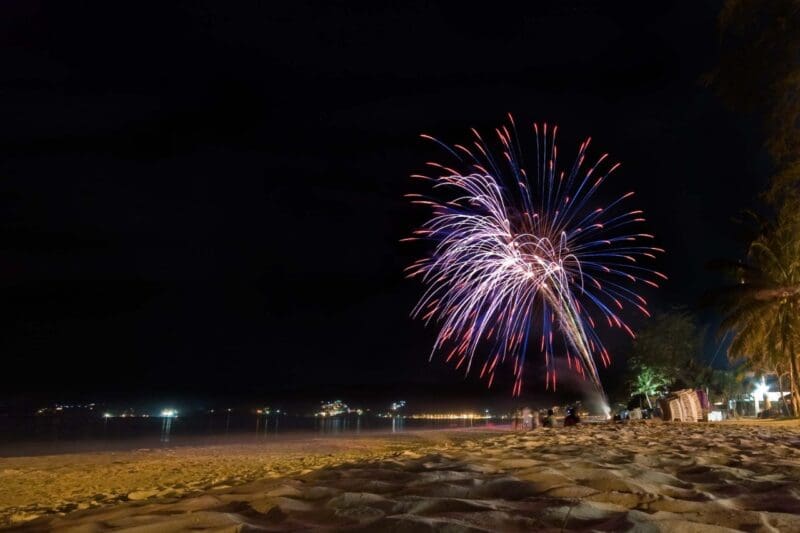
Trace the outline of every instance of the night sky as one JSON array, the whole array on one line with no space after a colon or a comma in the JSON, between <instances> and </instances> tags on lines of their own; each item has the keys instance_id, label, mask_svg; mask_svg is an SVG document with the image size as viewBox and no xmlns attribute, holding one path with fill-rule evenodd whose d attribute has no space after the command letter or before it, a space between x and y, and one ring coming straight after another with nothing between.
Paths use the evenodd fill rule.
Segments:
<instances>
[{"instance_id":1,"label":"night sky","mask_svg":"<svg viewBox=\"0 0 800 533\"><path fill-rule=\"evenodd\" d=\"M402 270L425 249L399 243L426 215L402 197L416 186L407 176L444 154L418 137L422 131L455 143L466 139L471 126L488 132L512 112L520 123L558 122L561 149L572 154L583 137L592 135L595 156L606 150L624 165L605 186L613 192L637 191L637 204L647 211L649 229L668 252L657 264L672 279L660 291L647 293L656 306L693 305L716 278L704 266L712 258L739 255L730 218L752 204L764 181L758 132L741 117L729 113L699 79L718 59L717 2L524 2L521 7L468 8L458 2L225 2L93 3L19 0L0 7L0 288L1 396L181 393L214 395L364 384L454 386L464 378L438 360L426 362L435 331L407 317L423 287L404 278ZM615 355L624 361L624 344Z\"/></svg>"}]
</instances>

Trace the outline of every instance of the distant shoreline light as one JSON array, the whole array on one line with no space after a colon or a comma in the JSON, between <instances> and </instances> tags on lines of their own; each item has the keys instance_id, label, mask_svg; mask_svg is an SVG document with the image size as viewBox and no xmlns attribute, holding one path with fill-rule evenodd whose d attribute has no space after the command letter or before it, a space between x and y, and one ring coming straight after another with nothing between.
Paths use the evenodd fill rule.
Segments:
<instances>
[{"instance_id":1,"label":"distant shoreline light","mask_svg":"<svg viewBox=\"0 0 800 533\"><path fill-rule=\"evenodd\" d=\"M448 420L467 419L472 420L476 419L481 420L486 420L496 418L506 419L509 415L503 415L499 416L486 413L421 413L419 414L403 415L402 418L409 419L441 420Z\"/></svg>"}]
</instances>

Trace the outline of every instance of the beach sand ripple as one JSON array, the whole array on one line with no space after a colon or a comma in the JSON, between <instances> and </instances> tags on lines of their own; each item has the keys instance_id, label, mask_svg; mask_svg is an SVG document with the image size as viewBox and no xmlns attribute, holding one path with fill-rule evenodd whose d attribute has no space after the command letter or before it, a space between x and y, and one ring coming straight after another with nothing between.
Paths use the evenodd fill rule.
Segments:
<instances>
[{"instance_id":1,"label":"beach sand ripple","mask_svg":"<svg viewBox=\"0 0 800 533\"><path fill-rule=\"evenodd\" d=\"M76 458L13 458L0 460L0 502L4 502L1 516L8 527L27 530L167 532L172 531L296 531L300 530L419 531L625 531L647 532L800 531L800 428L796 426L642 423L634 424L581 425L573 428L541 429L525 433L494 431L419 432L399 438L390 436L342 439L336 444L318 442L303 449L238 448L154 450ZM75 459L82 467L66 466L65 459Z\"/></svg>"}]
</instances>

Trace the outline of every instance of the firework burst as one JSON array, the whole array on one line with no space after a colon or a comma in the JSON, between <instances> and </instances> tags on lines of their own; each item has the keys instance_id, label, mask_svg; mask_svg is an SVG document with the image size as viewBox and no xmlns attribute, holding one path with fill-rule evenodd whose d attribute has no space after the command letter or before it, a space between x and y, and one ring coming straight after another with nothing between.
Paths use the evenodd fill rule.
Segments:
<instances>
[{"instance_id":1,"label":"firework burst","mask_svg":"<svg viewBox=\"0 0 800 533\"><path fill-rule=\"evenodd\" d=\"M428 135L421 136L442 146L455 161L452 167L429 161L430 175L412 175L432 183L435 196L408 194L413 203L431 207L433 216L407 240L427 239L435 243L431 254L408 267L408 277L420 277L427 288L411 315L440 326L430 357L439 352L468 372L476 364L491 388L499 364L513 363L513 395L521 394L526 354L533 349L544 353L546 387L556 389L556 357L566 357L569 368L593 382L602 391L596 360L607 367L611 360L596 331L597 322L635 334L619 315L628 307L649 316L646 300L635 291L641 285L658 286L657 281L666 276L639 264L664 250L648 244L654 236L637 230L644 221L641 211L624 208L633 191L601 205L595 192L620 163L609 164L605 153L591 166L585 164L590 138L580 145L576 158L569 170L558 170L557 127L533 124L536 149L535 169L530 178L523 164L513 116L509 115L509 124L495 130L500 152L494 153L476 130L471 144L449 146Z\"/></svg>"}]
</instances>

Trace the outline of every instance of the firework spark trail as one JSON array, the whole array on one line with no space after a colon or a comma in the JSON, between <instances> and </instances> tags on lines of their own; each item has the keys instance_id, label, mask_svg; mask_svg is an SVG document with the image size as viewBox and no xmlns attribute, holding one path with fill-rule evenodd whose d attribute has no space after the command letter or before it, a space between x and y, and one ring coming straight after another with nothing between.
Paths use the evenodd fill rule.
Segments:
<instances>
[{"instance_id":1,"label":"firework spark trail","mask_svg":"<svg viewBox=\"0 0 800 533\"><path fill-rule=\"evenodd\" d=\"M568 172L557 170L556 128L535 124L536 162L533 184L523 166L513 117L509 114L510 128L503 126L494 130L502 151L499 158L474 128L472 144L450 146L428 135L421 136L442 146L465 172L432 161L427 164L435 174L411 176L432 182L434 192L450 198L445 201L419 194L407 194L413 203L431 207L433 216L407 240L425 239L436 243L432 254L407 267L408 277L420 277L427 288L411 315L439 324L440 329L430 357L439 351L469 372L480 349L486 356L479 373L492 384L499 363L512 361L514 376L513 395L521 394L526 354L530 346L538 346L546 361L545 387L556 388L556 355L565 355L569 368L592 381L602 393L596 358L606 367L611 360L596 331L596 318L610 327L621 328L633 337L633 332L618 314L628 306L647 315L646 300L634 290L638 285L658 286L657 280L666 276L638 264L640 258L652 259L662 249L646 244L654 236L631 229L645 221L640 210L625 210L620 206L634 194L630 191L604 206L596 206L595 192L619 164L606 165L607 153L584 171L590 138L580 145L576 159Z\"/></svg>"}]
</instances>

